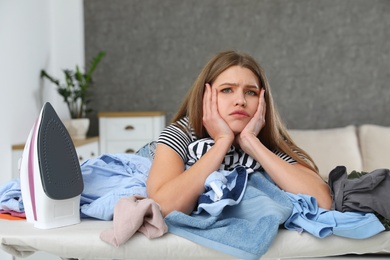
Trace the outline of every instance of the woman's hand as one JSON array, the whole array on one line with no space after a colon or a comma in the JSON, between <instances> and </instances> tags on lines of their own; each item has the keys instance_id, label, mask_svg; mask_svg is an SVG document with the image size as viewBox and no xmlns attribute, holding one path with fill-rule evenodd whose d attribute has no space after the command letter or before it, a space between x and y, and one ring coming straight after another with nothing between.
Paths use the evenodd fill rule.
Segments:
<instances>
[{"instance_id":1,"label":"woman's hand","mask_svg":"<svg viewBox=\"0 0 390 260\"><path fill-rule=\"evenodd\" d=\"M236 141L245 152L245 140L247 140L253 137L257 138L257 136L260 132L263 127L264 127L265 123L266 108L266 104L264 96L265 89L261 89L261 91L259 97L259 102L258 107L254 115L250 121L248 123L240 134L236 136Z\"/></svg>"},{"instance_id":2,"label":"woman's hand","mask_svg":"<svg viewBox=\"0 0 390 260\"><path fill-rule=\"evenodd\" d=\"M220 115L218 111L217 100L217 89L213 88L206 82L204 97L203 98L203 124L211 138L213 138L215 142L222 138L227 138L227 140L230 140L230 143L233 143L234 137L234 133Z\"/></svg>"}]
</instances>

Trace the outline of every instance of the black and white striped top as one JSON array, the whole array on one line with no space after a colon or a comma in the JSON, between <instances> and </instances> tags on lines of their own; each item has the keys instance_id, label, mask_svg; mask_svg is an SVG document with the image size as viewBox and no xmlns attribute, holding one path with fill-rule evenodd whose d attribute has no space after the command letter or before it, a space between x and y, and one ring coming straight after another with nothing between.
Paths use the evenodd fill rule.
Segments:
<instances>
[{"instance_id":1,"label":"black and white striped top","mask_svg":"<svg viewBox=\"0 0 390 260\"><path fill-rule=\"evenodd\" d=\"M183 160L184 164L189 165L193 164L210 149L214 142L211 138L199 139L195 136L193 128L189 126L189 119L186 117L181 119L174 124L171 124L162 131L157 142L167 145L175 151ZM251 172L262 168L260 164L243 151L232 146L221 163L220 170L232 170L236 165L241 165L250 170ZM274 151L274 153L284 160L292 164L296 163L296 161L285 153L278 151ZM182 126L183 129L188 129L184 131L180 128L175 124Z\"/></svg>"}]
</instances>

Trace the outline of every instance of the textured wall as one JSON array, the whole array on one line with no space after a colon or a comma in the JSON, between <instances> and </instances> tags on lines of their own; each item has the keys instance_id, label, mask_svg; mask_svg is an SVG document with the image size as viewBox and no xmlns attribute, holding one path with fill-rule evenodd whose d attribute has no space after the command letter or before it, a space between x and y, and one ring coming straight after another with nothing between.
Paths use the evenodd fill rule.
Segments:
<instances>
[{"instance_id":1,"label":"textured wall","mask_svg":"<svg viewBox=\"0 0 390 260\"><path fill-rule=\"evenodd\" d=\"M288 127L301 129L338 127L353 124L373 123L390 126L390 28L390 0L296 0L292 1L282 0L161 0L84 0L86 59L91 59L99 50L105 50L107 55L95 74L94 100L91 104L97 111L128 111L161 110L166 112L169 121L203 65L214 53L228 49L234 49L250 53L262 64L269 78L273 94L278 108ZM97 133L97 118L92 114L91 133Z\"/></svg>"}]
</instances>

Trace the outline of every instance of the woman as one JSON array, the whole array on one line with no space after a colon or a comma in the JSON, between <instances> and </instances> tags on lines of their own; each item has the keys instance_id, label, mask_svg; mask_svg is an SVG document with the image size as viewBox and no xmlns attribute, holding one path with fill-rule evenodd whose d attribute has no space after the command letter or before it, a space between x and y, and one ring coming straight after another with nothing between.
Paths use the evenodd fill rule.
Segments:
<instances>
[{"instance_id":1,"label":"woman","mask_svg":"<svg viewBox=\"0 0 390 260\"><path fill-rule=\"evenodd\" d=\"M169 126L160 135L156 149L154 159L147 182L147 190L149 197L155 200L161 207L164 216L175 210L190 214L196 205L199 195L204 192L204 184L207 177L219 168L227 152L233 146L244 154L258 163L281 189L295 194L300 193L310 195L316 198L320 207L329 209L331 204L331 198L328 186L319 176L317 167L309 155L297 146L290 137L280 119L274 105L269 85L263 70L251 56L233 51L226 51L218 54L210 60L202 70L186 97L182 105ZM188 147L193 141L208 137L212 138L215 142L209 150L190 167L186 167Z\"/></svg>"}]
</instances>

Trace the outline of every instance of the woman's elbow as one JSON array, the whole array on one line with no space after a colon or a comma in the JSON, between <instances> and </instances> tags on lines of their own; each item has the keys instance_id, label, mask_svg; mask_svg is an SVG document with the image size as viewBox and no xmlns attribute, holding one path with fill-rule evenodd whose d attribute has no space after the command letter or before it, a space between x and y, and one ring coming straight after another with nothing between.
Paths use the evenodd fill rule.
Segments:
<instances>
[{"instance_id":1,"label":"woman's elbow","mask_svg":"<svg viewBox=\"0 0 390 260\"><path fill-rule=\"evenodd\" d=\"M148 198L154 201L158 205L163 216L164 217L170 213L172 211L167 210L164 202L160 200L158 196L154 192L150 191L148 191Z\"/></svg>"},{"instance_id":2,"label":"woman's elbow","mask_svg":"<svg viewBox=\"0 0 390 260\"><path fill-rule=\"evenodd\" d=\"M332 201L332 199L329 186L326 184L325 183L321 189L322 192L321 193L317 199L317 202L319 207L324 209L329 210L331 209Z\"/></svg>"}]
</instances>

